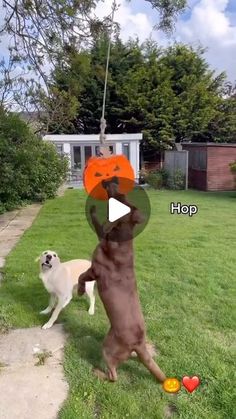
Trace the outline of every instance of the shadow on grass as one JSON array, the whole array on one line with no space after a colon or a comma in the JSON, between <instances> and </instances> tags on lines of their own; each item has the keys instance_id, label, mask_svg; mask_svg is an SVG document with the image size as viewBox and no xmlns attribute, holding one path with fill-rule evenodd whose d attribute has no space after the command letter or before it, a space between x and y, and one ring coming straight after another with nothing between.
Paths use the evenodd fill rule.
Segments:
<instances>
[{"instance_id":1,"label":"shadow on grass","mask_svg":"<svg viewBox=\"0 0 236 419\"><path fill-rule=\"evenodd\" d=\"M88 311L89 306L88 301L85 297L79 297L75 296L72 301L66 308L62 310L56 323L63 323L65 331L68 333L70 342L74 349L74 356L78 359L82 359L93 368L98 368L105 369L105 365L102 359L102 349L103 341L109 329L109 324L102 305L97 295L96 302L96 311L95 316L89 316ZM24 327L41 326L49 319L50 315L40 315L40 311L47 307L49 300L49 295L40 280L35 277L35 282L26 278L20 280L17 272L13 274L7 274L6 284L1 288L0 303L2 298L9 304L9 309L11 312L9 328L22 326ZM124 371L132 380L132 376L146 377L151 375L140 362L135 358L131 358L128 362L121 364L119 370ZM0 313L0 326L1 324L1 311ZM4 316L4 325L6 320Z\"/></svg>"},{"instance_id":2,"label":"shadow on grass","mask_svg":"<svg viewBox=\"0 0 236 419\"><path fill-rule=\"evenodd\" d=\"M104 339L108 331L108 327L104 328L104 321L100 326L98 321L91 326L83 323L84 317L83 315L83 319L78 317L76 323L74 318L69 319L67 318L64 325L65 331L69 334L70 340L77 353L77 356L82 359L92 368L98 368L104 371L107 369L102 357L102 348ZM131 358L129 360L121 364L118 368L118 373L121 371L125 372L131 382L132 377L140 377L144 378L151 377L156 381L152 375L139 360L138 358Z\"/></svg>"},{"instance_id":3,"label":"shadow on grass","mask_svg":"<svg viewBox=\"0 0 236 419\"><path fill-rule=\"evenodd\" d=\"M40 312L48 306L50 296L44 288L43 284L37 279L33 282L22 282L13 278L8 282L8 278L4 278L3 285L1 288L0 299L0 307L3 299L4 304L8 304L9 309L11 310L10 328L18 327L21 318L21 321L23 316L24 318L23 324L27 327L34 325L43 325L48 317L49 320L50 314L41 316ZM74 302L78 304L79 309L86 311L88 310L88 302L83 298L74 297ZM61 323L61 322L70 305L62 310L56 323ZM0 311L0 325L1 323L1 309ZM15 281L14 286L11 282Z\"/></svg>"}]
</instances>

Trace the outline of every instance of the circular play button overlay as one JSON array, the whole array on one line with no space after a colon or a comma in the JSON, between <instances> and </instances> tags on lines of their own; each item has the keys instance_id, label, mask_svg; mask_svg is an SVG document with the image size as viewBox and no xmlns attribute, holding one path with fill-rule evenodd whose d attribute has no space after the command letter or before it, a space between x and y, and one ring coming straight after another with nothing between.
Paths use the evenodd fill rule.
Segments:
<instances>
[{"instance_id":1,"label":"circular play button overlay","mask_svg":"<svg viewBox=\"0 0 236 419\"><path fill-rule=\"evenodd\" d=\"M98 200L93 197L97 195L96 191L89 195L86 202L86 215L88 222L91 227L100 238L104 238L111 241L118 242L130 240L140 234L145 228L149 220L151 211L150 202L146 192L140 185L135 185L132 190L125 195L119 194L119 188L115 183L111 183L107 186L103 183L96 186L100 190L103 186L107 192L107 199L103 200Z\"/></svg>"}]
</instances>

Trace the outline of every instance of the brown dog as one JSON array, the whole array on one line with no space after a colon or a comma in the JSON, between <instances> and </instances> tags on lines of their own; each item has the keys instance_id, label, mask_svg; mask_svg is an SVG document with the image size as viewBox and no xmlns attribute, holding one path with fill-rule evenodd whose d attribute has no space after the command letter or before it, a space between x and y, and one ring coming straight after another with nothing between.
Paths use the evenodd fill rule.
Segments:
<instances>
[{"instance_id":1,"label":"brown dog","mask_svg":"<svg viewBox=\"0 0 236 419\"><path fill-rule=\"evenodd\" d=\"M100 224L96 216L96 208L92 206L91 211L92 221L100 241L93 255L91 268L79 277L78 288L79 295L83 294L85 290L85 282L96 280L99 294L105 308L108 317L110 321L111 327L104 341L103 348L103 356L108 368L108 377L110 381L117 381L117 375L116 369L120 363L128 359L134 350L141 361L154 376L162 383L165 379L165 375L152 358L147 348L146 341L144 320L137 291L134 269L133 242L133 230L136 224L143 222L143 218L138 209L128 203L125 196L118 193L116 183L111 181L105 183L105 187L109 196L117 199L131 208L131 212L106 228Z\"/></svg>"}]
</instances>

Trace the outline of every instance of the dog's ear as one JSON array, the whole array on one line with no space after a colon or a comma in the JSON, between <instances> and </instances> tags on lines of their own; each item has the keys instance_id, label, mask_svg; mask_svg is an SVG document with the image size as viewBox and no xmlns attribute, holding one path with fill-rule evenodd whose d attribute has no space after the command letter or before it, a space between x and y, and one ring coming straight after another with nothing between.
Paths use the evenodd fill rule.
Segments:
<instances>
[{"instance_id":1,"label":"dog's ear","mask_svg":"<svg viewBox=\"0 0 236 419\"><path fill-rule=\"evenodd\" d=\"M35 262L38 262L39 261L41 256L38 256L35 260Z\"/></svg>"}]
</instances>

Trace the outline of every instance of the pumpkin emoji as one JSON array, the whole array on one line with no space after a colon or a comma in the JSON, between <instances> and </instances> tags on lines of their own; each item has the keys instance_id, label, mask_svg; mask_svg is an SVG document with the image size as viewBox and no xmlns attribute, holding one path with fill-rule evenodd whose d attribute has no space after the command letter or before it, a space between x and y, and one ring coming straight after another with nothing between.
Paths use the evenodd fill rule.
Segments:
<instances>
[{"instance_id":1,"label":"pumpkin emoji","mask_svg":"<svg viewBox=\"0 0 236 419\"><path fill-rule=\"evenodd\" d=\"M179 391L181 386L180 381L178 379L174 378L168 378L164 381L163 386L163 388L166 392L171 393L175 393Z\"/></svg>"},{"instance_id":2,"label":"pumpkin emoji","mask_svg":"<svg viewBox=\"0 0 236 419\"><path fill-rule=\"evenodd\" d=\"M107 193L102 185L102 181L111 179L116 176L119 180L119 193L125 194L132 190L134 186L134 172L132 167L128 159L123 155L113 155L107 158L99 157L91 157L88 161L84 171L83 178L84 186L88 194L89 194L95 199L104 200L108 199Z\"/></svg>"}]
</instances>

